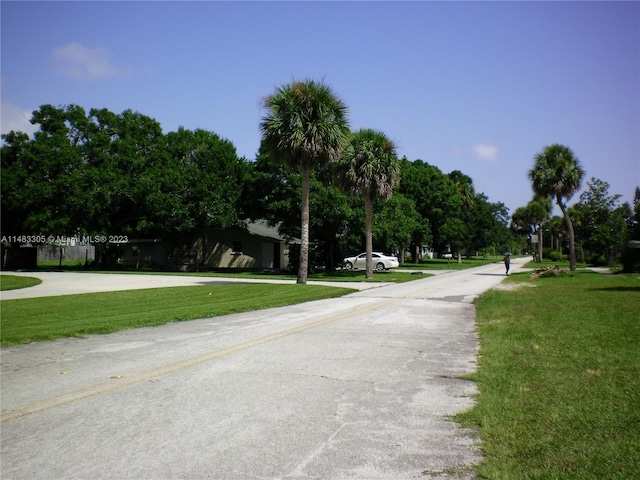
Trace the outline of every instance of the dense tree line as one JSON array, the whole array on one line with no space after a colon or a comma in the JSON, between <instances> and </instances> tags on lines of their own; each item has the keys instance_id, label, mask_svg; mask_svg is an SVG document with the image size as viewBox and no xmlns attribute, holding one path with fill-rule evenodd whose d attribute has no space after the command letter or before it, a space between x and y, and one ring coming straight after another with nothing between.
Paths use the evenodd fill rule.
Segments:
<instances>
[{"instance_id":1,"label":"dense tree line","mask_svg":"<svg viewBox=\"0 0 640 480\"><path fill-rule=\"evenodd\" d=\"M2 157L2 236L53 234L57 236L94 235L108 233L140 238L165 236L209 226L227 226L235 222L237 205L248 164L237 157L234 145L210 132L181 130L164 135L159 124L153 119L128 110L119 115L105 110L91 110L88 114L79 106L60 108L45 105L34 113L32 122L41 125L31 140L24 133L12 132L3 136Z\"/></svg>"},{"instance_id":2,"label":"dense tree line","mask_svg":"<svg viewBox=\"0 0 640 480\"><path fill-rule=\"evenodd\" d=\"M300 205L304 173L301 165L274 158L277 153L264 142L254 161L238 157L233 143L210 131L182 129L165 134L156 120L128 109L119 115L104 109L85 110L78 106L54 107L46 104L33 113L32 122L40 127L31 139L21 131L2 135L2 235L8 242L21 235L94 236L103 234L126 235L130 238L161 238L168 243L179 236L201 234L205 229L232 225L242 219L265 219L279 227L282 234L301 239ZM546 231L559 249L568 248L566 228L549 218L550 204L539 199L515 212L509 229L509 212L503 203L490 203L484 194L476 192L471 178L459 171L446 173L424 161L404 158L397 160L398 176L391 196L369 194L371 213L371 241L374 249L390 253L410 252L414 262L419 260L422 246L431 246L437 253L450 252L457 256L529 249L530 233ZM344 255L366 250L364 189L356 196L340 181L336 166L329 162L309 168L309 268L335 268ZM606 184L593 178L578 204L567 210L573 221L579 254L602 261L620 257L628 240L638 239L640 193L633 207L618 204L619 196L609 196Z\"/></svg>"},{"instance_id":3,"label":"dense tree line","mask_svg":"<svg viewBox=\"0 0 640 480\"><path fill-rule=\"evenodd\" d=\"M229 226L241 219L265 219L280 226L282 234L300 239L300 200L302 185L302 170L287 163L273 162L274 153L262 148L255 161L239 158L232 143L211 132L183 129L163 134L159 123L151 118L129 110L118 115L105 109L87 111L78 106L56 107L45 105L33 113L32 122L41 127L32 138L18 131L3 135L2 158L2 236L9 239L20 235L93 236L104 234L126 235L130 238L162 238L167 241L180 234L198 235L204 228ZM416 260L421 245L432 245L440 252L463 248L472 253L493 246L499 250L509 242L507 209L501 204L491 204L484 195L475 193L470 178L459 172L444 174L438 168L418 160L412 162L404 158L399 161L399 186L391 198L372 197L372 243L376 250L399 253L410 247ZM309 171L311 266L335 267L344 254L365 250L365 204L338 187L335 169L328 164Z\"/></svg>"}]
</instances>

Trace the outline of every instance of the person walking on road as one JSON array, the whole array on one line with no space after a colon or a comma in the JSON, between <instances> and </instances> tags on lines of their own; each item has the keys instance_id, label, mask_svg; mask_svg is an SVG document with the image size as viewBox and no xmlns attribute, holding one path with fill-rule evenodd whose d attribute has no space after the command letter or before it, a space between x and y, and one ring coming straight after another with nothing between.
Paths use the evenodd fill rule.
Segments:
<instances>
[{"instance_id":1,"label":"person walking on road","mask_svg":"<svg viewBox=\"0 0 640 480\"><path fill-rule=\"evenodd\" d=\"M505 265L506 271L506 275L510 274L509 273L510 267L510 256L511 254L507 252L504 257L503 260Z\"/></svg>"}]
</instances>

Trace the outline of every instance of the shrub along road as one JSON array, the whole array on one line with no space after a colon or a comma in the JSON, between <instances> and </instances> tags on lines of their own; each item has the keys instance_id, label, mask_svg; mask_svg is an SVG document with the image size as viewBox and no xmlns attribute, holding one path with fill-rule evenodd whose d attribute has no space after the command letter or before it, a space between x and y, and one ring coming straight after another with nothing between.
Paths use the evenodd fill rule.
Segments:
<instances>
[{"instance_id":1,"label":"shrub along road","mask_svg":"<svg viewBox=\"0 0 640 480\"><path fill-rule=\"evenodd\" d=\"M481 457L473 434L458 427L447 417L471 406L474 384L456 378L474 370L477 347L472 300L504 279L503 264L494 264L396 285L379 286L337 298L291 306L113 333L2 348L1 478L218 479L331 479L473 478L471 467ZM512 269L516 272L527 259L513 259Z\"/></svg>"}]
</instances>

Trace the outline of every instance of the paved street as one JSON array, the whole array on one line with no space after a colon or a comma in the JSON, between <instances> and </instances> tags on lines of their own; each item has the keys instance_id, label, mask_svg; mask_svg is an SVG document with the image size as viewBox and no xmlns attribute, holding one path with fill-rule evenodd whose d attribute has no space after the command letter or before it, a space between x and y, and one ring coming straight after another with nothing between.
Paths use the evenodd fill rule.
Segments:
<instances>
[{"instance_id":1,"label":"paved street","mask_svg":"<svg viewBox=\"0 0 640 480\"><path fill-rule=\"evenodd\" d=\"M480 293L499 284L505 276L502 263L459 272L452 272L404 284L379 286L337 298L293 306L93 336L4 348L1 352L1 478L10 479L350 479L473 478L471 466L479 460L479 448L471 432L461 429L447 417L471 406L476 386L457 377L474 370L477 347L472 300ZM513 259L512 270L516 272L527 259Z\"/></svg>"}]
</instances>

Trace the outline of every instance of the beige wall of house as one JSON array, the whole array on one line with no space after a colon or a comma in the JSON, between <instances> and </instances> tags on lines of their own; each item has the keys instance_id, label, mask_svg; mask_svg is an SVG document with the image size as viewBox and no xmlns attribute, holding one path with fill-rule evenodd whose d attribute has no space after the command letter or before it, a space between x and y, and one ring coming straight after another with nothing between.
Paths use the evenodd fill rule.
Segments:
<instances>
[{"instance_id":1,"label":"beige wall of house","mask_svg":"<svg viewBox=\"0 0 640 480\"><path fill-rule=\"evenodd\" d=\"M251 234L245 230L235 227L215 232L215 236L210 234L204 239L205 245L205 253L204 265L211 268L265 269L284 268L288 267L288 246L280 241L257 236ZM199 239L194 245L197 250L201 251L203 239Z\"/></svg>"},{"instance_id":2,"label":"beige wall of house","mask_svg":"<svg viewBox=\"0 0 640 480\"><path fill-rule=\"evenodd\" d=\"M231 227L221 230L212 230L203 237L199 237L194 241L185 239L172 245L164 242L136 241L123 245L123 253L120 259L120 263L127 266L140 268L150 265L180 271L195 271L198 264L201 268L216 269L246 269L250 270L271 269L283 269L288 267L289 261L289 246L283 240L252 234L246 229L238 227Z\"/></svg>"}]
</instances>

